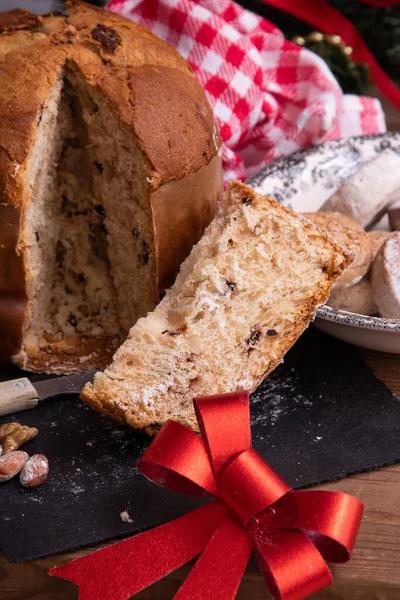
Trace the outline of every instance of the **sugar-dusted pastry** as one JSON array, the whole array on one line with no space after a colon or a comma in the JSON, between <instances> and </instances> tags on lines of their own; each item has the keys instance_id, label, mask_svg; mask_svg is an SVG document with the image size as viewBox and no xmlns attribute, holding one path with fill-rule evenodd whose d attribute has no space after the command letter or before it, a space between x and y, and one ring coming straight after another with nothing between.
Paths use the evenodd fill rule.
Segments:
<instances>
[{"instance_id":1,"label":"sugar-dusted pastry","mask_svg":"<svg viewBox=\"0 0 400 600\"><path fill-rule=\"evenodd\" d=\"M394 200L394 195L400 192L400 155L391 150L387 149L365 164L354 174L345 180L341 187L321 206L320 211L328 211L339 212L357 221L362 227L366 227L373 222L378 219L383 210Z\"/></svg>"},{"instance_id":2,"label":"sugar-dusted pastry","mask_svg":"<svg viewBox=\"0 0 400 600\"><path fill-rule=\"evenodd\" d=\"M368 232L368 236L371 242L372 250L372 260L374 260L379 250L383 244L390 236L392 232L381 230L374 230Z\"/></svg>"},{"instance_id":3,"label":"sugar-dusted pastry","mask_svg":"<svg viewBox=\"0 0 400 600\"><path fill-rule=\"evenodd\" d=\"M374 297L382 317L394 319L400 319L400 232L394 232L387 241L383 244L376 257L373 264L371 274L371 280Z\"/></svg>"},{"instance_id":4,"label":"sugar-dusted pastry","mask_svg":"<svg viewBox=\"0 0 400 600\"><path fill-rule=\"evenodd\" d=\"M308 221L269 198L238 182L231 182L215 218L182 266L175 283L154 311L137 322L105 371L96 374L93 384L86 385L81 398L93 407L135 427L155 432L169 417L196 428L192 401L193 397L242 390L254 390L267 374L280 363L284 355L315 316L316 307L326 302L333 284L348 264L348 256L336 243Z\"/></svg>"},{"instance_id":5,"label":"sugar-dusted pastry","mask_svg":"<svg viewBox=\"0 0 400 600\"><path fill-rule=\"evenodd\" d=\"M344 288L333 289L327 303L328 306L353 313L364 315L372 315L377 313L378 311L373 295L371 283L368 276L366 276L359 282L352 286Z\"/></svg>"},{"instance_id":6,"label":"sugar-dusted pastry","mask_svg":"<svg viewBox=\"0 0 400 600\"><path fill-rule=\"evenodd\" d=\"M398 200L390 206L388 210L389 222L391 230L395 231L399 231L400 229L400 200Z\"/></svg>"},{"instance_id":7,"label":"sugar-dusted pastry","mask_svg":"<svg viewBox=\"0 0 400 600\"><path fill-rule=\"evenodd\" d=\"M372 258L372 253L371 242L367 234L359 224L352 219L339 213L325 212L303 213L303 215L309 219L322 230L329 234L332 238L350 254L351 262L349 266L335 284L335 288L351 286L360 281L369 270Z\"/></svg>"}]
</instances>

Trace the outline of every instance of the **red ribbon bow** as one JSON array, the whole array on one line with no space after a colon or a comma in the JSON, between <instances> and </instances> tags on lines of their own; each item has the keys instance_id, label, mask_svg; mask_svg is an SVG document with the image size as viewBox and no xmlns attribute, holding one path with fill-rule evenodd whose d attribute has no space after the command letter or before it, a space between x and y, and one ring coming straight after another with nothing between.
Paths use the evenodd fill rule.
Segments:
<instances>
[{"instance_id":1,"label":"red ribbon bow","mask_svg":"<svg viewBox=\"0 0 400 600\"><path fill-rule=\"evenodd\" d=\"M275 599L300 600L332 582L332 576L324 560L343 562L349 560L363 512L363 506L358 499L340 492L320 491L294 492L251 447L249 397L247 391L195 399L194 404L202 437L174 421L167 422L138 463L139 470L151 480L168 489L193 496L214 495L216 500L178 519L51 570L50 573L74 582L80 586L80 600L123 600L140 591L202 553L196 564L176 595L174 600L233 600L253 547L269 590Z\"/></svg>"}]
</instances>

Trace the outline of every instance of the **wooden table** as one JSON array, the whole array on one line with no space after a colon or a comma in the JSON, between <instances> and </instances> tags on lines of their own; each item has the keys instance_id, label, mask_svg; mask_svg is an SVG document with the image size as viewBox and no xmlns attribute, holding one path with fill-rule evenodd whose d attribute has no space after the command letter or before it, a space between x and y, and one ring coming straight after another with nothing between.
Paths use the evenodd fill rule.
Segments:
<instances>
[{"instance_id":1,"label":"wooden table","mask_svg":"<svg viewBox=\"0 0 400 600\"><path fill-rule=\"evenodd\" d=\"M333 585L312 597L318 600L400 600L400 464L367 473L356 475L334 483L322 485L324 489L343 491L357 496L364 504L366 509L352 561L345 565L332 567L335 579ZM87 550L22 564L11 564L0 555L0 600L76 600L79 594L75 585L62 580L49 577L45 571L51 567L85 554ZM400 399L400 356L389 355L363 350L359 350L378 376ZM137 600L166 600L174 595L189 570L187 565L136 596ZM249 565L237 597L238 600L260 600L268 597L263 581L253 560Z\"/></svg>"}]
</instances>

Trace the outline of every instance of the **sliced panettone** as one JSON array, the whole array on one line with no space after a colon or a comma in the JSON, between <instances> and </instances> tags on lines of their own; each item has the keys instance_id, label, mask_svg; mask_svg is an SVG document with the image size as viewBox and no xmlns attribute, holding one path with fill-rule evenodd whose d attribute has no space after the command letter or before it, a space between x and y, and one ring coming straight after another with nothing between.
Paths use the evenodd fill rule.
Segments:
<instances>
[{"instance_id":1,"label":"sliced panettone","mask_svg":"<svg viewBox=\"0 0 400 600\"><path fill-rule=\"evenodd\" d=\"M332 286L348 263L348 256L341 248L307 220L239 182L231 182L215 218L182 266L175 283L154 311L136 323L125 342L118 350L111 365L102 373L97 373L93 384L87 384L82 393L82 399L93 407L135 427L155 432L169 417L196 428L192 404L193 397L242 390L254 390L264 377L281 362L284 355L314 317L316 308L327 300Z\"/></svg>"},{"instance_id":2,"label":"sliced panettone","mask_svg":"<svg viewBox=\"0 0 400 600\"><path fill-rule=\"evenodd\" d=\"M220 141L206 96L185 60L171 47L141 27L117 15L77 1L66 2L67 17L51 13L38 17L21 10L0 14L0 329L2 336L0 359L10 359L24 369L53 372L72 372L104 367L137 319L155 307L161 293L172 284L181 264L213 218L222 189Z\"/></svg>"}]
</instances>

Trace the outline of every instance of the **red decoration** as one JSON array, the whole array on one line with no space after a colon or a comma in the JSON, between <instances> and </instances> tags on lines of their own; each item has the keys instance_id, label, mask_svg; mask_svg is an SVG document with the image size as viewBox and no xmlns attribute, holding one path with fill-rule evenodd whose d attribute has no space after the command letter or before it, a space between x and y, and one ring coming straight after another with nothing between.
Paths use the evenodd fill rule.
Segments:
<instances>
[{"instance_id":1,"label":"red decoration","mask_svg":"<svg viewBox=\"0 0 400 600\"><path fill-rule=\"evenodd\" d=\"M325 0L282 0L260 0L266 4L287 12L326 33L331 34L339 34L348 46L352 46L354 60L367 63L370 67L371 77L378 88L396 108L400 109L400 91L397 86L383 70L364 41L357 29L341 12L332 6ZM386 1L368 0L366 3L383 6L389 6L398 3L398 1Z\"/></svg>"},{"instance_id":2,"label":"red decoration","mask_svg":"<svg viewBox=\"0 0 400 600\"><path fill-rule=\"evenodd\" d=\"M275 599L300 600L332 582L332 576L324 560L343 562L349 560L363 512L363 506L356 498L340 492L318 491L294 492L251 447L249 397L247 391L195 399L194 404L202 438L179 423L168 421L138 463L140 471L153 481L171 490L195 496L212 495L216 497L214 501L176 520L108 547L49 571L53 575L75 582L80 586L80 600L124 600L160 579L201 553L199 560L176 595L174 600L233 600L253 547L267 585Z\"/></svg>"}]
</instances>

